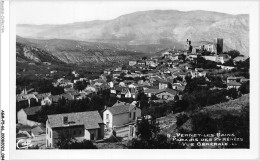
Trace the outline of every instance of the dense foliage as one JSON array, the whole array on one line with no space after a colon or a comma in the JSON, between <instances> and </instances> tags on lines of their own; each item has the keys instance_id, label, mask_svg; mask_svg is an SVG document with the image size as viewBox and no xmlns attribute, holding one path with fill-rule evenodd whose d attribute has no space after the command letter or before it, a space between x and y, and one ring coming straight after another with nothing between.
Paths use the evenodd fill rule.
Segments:
<instances>
[{"instance_id":1,"label":"dense foliage","mask_svg":"<svg viewBox=\"0 0 260 161\"><path fill-rule=\"evenodd\" d=\"M225 134L231 134L233 133L237 138L241 138L244 140L240 142L236 142L237 146L233 146L231 143L227 148L249 148L249 105L242 108L241 115L237 115L227 114L219 118L214 118L210 117L207 113L198 113L192 116L192 128L193 126L191 133L211 134L219 132Z\"/></svg>"},{"instance_id":2,"label":"dense foliage","mask_svg":"<svg viewBox=\"0 0 260 161\"><path fill-rule=\"evenodd\" d=\"M159 131L158 125L153 120L149 121L149 120L143 118L137 125L137 132L138 138L132 139L132 140L128 142L128 148L133 149L179 149L184 148L178 144L179 143L173 141L166 136L158 133Z\"/></svg>"},{"instance_id":3,"label":"dense foliage","mask_svg":"<svg viewBox=\"0 0 260 161\"><path fill-rule=\"evenodd\" d=\"M69 134L70 133L64 134L66 133L60 133L60 135L59 135L57 140L57 144L56 144L59 149L97 149L97 147L89 140L84 140L80 142L75 140L76 139Z\"/></svg>"}]
</instances>

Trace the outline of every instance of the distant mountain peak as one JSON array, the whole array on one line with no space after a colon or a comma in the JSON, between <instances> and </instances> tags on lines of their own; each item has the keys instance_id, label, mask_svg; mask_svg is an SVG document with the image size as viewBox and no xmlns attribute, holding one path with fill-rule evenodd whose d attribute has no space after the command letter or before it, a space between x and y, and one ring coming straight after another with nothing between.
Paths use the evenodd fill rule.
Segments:
<instances>
[{"instance_id":1,"label":"distant mountain peak","mask_svg":"<svg viewBox=\"0 0 260 161\"><path fill-rule=\"evenodd\" d=\"M224 40L224 44L230 49L234 49L239 50L243 55L248 55L249 41L249 15L245 14L239 15L234 15L209 11L196 10L187 12L175 10L149 10L147 11L140 11L123 15L111 20L100 20L84 22L80 22L61 25L17 25L17 34L25 38L44 39L65 39L78 40L90 42L96 42L120 44L135 45L149 45L153 44L158 45L164 45L181 46L187 38L191 39L193 44L205 41L214 42L218 37L222 37Z\"/></svg>"}]
</instances>

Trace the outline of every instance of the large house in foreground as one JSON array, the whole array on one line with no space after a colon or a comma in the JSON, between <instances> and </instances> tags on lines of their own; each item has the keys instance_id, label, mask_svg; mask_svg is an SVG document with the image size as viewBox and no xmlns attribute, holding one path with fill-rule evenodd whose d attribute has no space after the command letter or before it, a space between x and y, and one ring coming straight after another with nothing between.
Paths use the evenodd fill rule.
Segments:
<instances>
[{"instance_id":1,"label":"large house in foreground","mask_svg":"<svg viewBox=\"0 0 260 161\"><path fill-rule=\"evenodd\" d=\"M111 107L106 108L104 112L103 113L103 118L104 124L106 124L105 128L108 129L112 129L115 127L123 126L123 125L136 121L137 117L141 117L141 109L132 104L130 104L123 102L118 102Z\"/></svg>"},{"instance_id":2,"label":"large house in foreground","mask_svg":"<svg viewBox=\"0 0 260 161\"><path fill-rule=\"evenodd\" d=\"M48 147L55 148L58 140L59 136L63 135L67 136L71 136L77 140L80 141L85 140L83 139L90 140L94 140L103 139L104 137L104 125L101 117L98 111L87 111L89 112L68 113L62 114L48 115L48 118L46 122L46 147Z\"/></svg>"}]
</instances>

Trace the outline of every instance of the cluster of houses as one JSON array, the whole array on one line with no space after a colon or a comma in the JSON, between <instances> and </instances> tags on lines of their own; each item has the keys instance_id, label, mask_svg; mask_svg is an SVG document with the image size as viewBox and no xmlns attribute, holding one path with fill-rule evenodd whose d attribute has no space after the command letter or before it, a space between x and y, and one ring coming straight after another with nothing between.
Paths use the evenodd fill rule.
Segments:
<instances>
[{"instance_id":1,"label":"cluster of houses","mask_svg":"<svg viewBox=\"0 0 260 161\"><path fill-rule=\"evenodd\" d=\"M89 140L99 140L104 138L104 131L111 131L115 128L127 125L132 125L136 123L137 119L141 117L141 108L137 107L136 102L130 103L132 104L117 101L114 105L110 107L106 107L101 113L101 115L99 111L91 111L71 113L65 113L61 114L49 115L48 116L45 126L44 126L39 123L32 121L36 117L38 112L44 107L38 106L22 109L17 113L18 122L23 125L26 125L32 127L30 131L25 133L30 136L30 133L33 137L44 134L46 139L46 147L51 148L56 148L57 146L58 139L63 133L64 137L69 136L74 138L78 141Z\"/></svg>"},{"instance_id":2,"label":"cluster of houses","mask_svg":"<svg viewBox=\"0 0 260 161\"><path fill-rule=\"evenodd\" d=\"M110 92L110 96L120 99L127 98L135 100L131 103L127 103L118 101L112 107L104 107L104 111L90 111L75 113L67 113L63 114L49 115L45 126L44 124L46 139L46 147L56 148L57 139L61 133L72 136L78 140L98 140L104 138L104 133L112 130L118 127L127 126L131 127L129 133L133 134L133 126L141 115L141 110L136 100L140 94L144 94L148 97L150 101L174 101L182 99L182 94L187 83L184 77L189 76L192 78L206 77L208 71L202 68L193 68L188 61L196 61L199 55L193 50L190 40L187 40L184 51L176 50L164 50L160 56L148 58L144 57L139 60L130 60L127 66L111 68L107 69L100 75L98 79L90 80L86 78L79 78L79 74L74 71L72 73L76 79L72 81L61 78L53 82L53 86L64 88L64 93L57 95L53 95L50 93L38 93L32 90L23 90L22 93L17 95L16 103L20 110L17 113L17 120L19 124L26 125L37 129L43 131L40 123L33 121L37 114L46 105L50 105L57 102L62 99L70 101L77 100L92 96L92 94L106 90ZM242 83L249 80L242 77L227 77L227 89L234 88L238 89ZM224 63L230 59L228 55L221 54L213 56L202 56L207 60ZM78 81L84 81L88 82L86 88L80 91L73 88ZM212 45L205 46L206 50L214 52ZM231 68L220 65L223 70L231 70ZM237 58L233 61L244 61L244 58Z\"/></svg>"}]
</instances>

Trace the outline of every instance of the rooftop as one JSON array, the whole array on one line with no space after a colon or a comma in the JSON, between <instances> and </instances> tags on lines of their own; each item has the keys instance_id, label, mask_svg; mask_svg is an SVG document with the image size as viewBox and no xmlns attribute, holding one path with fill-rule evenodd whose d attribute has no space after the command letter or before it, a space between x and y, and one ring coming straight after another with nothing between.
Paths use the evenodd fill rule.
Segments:
<instances>
[{"instance_id":1,"label":"rooftop","mask_svg":"<svg viewBox=\"0 0 260 161\"><path fill-rule=\"evenodd\" d=\"M231 86L241 86L241 84L235 81L231 81L226 85Z\"/></svg>"},{"instance_id":2,"label":"rooftop","mask_svg":"<svg viewBox=\"0 0 260 161\"><path fill-rule=\"evenodd\" d=\"M127 113L136 107L135 105L128 104L124 102L117 102L116 104L111 107L108 107L108 110L114 115L120 114Z\"/></svg>"},{"instance_id":3,"label":"rooftop","mask_svg":"<svg viewBox=\"0 0 260 161\"><path fill-rule=\"evenodd\" d=\"M24 111L27 115L27 116L31 116L37 114L40 110L41 112L42 106L36 106L34 107L30 107L23 109Z\"/></svg>"},{"instance_id":4,"label":"rooftop","mask_svg":"<svg viewBox=\"0 0 260 161\"><path fill-rule=\"evenodd\" d=\"M175 95L179 93L175 90L167 88L163 89L162 89L155 94L158 94L164 92L171 93L169 94Z\"/></svg>"},{"instance_id":5,"label":"rooftop","mask_svg":"<svg viewBox=\"0 0 260 161\"><path fill-rule=\"evenodd\" d=\"M52 115L48 115L48 121L51 127L54 128L68 126L77 126L84 125L85 129L95 129L100 127L98 123L102 123L102 119L98 111L88 111L86 112L68 113ZM66 125L63 123L63 119L64 117L68 117L68 125Z\"/></svg>"}]
</instances>

